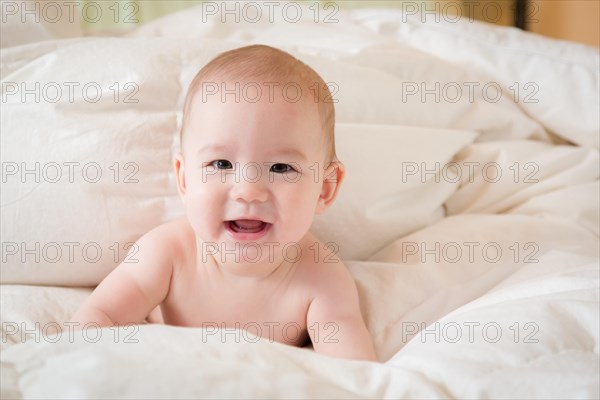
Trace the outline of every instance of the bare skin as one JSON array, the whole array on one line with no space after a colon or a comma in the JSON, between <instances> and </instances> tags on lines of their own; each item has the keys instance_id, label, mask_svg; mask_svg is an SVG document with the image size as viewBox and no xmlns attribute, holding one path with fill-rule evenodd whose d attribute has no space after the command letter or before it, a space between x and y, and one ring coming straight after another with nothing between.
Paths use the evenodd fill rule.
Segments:
<instances>
[{"instance_id":1,"label":"bare skin","mask_svg":"<svg viewBox=\"0 0 600 400\"><path fill-rule=\"evenodd\" d=\"M143 236L137 243L134 263L123 262L101 283L72 318L80 327L89 322L105 326L141 323L152 311L151 320L179 326L241 328L270 340L301 347L310 338L316 352L341 358L377 361L374 346L361 314L357 289L351 274L335 254L309 232L313 216L325 211L334 201L345 171L341 162L327 162L322 129L316 105L310 101L291 103L278 96L275 101L263 100L255 103L208 101L193 107L187 125L188 135L182 152L174 158L179 192L186 209L186 217L160 226ZM231 225L250 221L266 227L252 239L245 238L245 232L232 232ZM224 246L228 249L253 243L261 250L261 256L255 258L239 251L213 251L208 245ZM248 165L265 170L259 179L236 179L235 174ZM301 252L290 249L284 255L284 244L295 243ZM314 165L324 166L322 176L313 176ZM154 310L158 305L162 316L156 319Z\"/></svg>"},{"instance_id":2,"label":"bare skin","mask_svg":"<svg viewBox=\"0 0 600 400\"><path fill-rule=\"evenodd\" d=\"M303 256L295 263L284 262L268 276L261 279L235 277L221 270L211 257L206 263L198 262L194 232L184 218L157 227L139 241L135 257L136 263L123 263L100 284L71 320L81 325L92 321L104 326L140 324L159 304L163 323L170 325L193 327L245 328L251 333L273 341L302 347L310 338L316 351L333 356L377 361L370 337L361 316L355 284L347 269L337 257L312 235L308 234L302 242ZM320 244L320 262L314 263L315 249Z\"/></svg>"}]
</instances>

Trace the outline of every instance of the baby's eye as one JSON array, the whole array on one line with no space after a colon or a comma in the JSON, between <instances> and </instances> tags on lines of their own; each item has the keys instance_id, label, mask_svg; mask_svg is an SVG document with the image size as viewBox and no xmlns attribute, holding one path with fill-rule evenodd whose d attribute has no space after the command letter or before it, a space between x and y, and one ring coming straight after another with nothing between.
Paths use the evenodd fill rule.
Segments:
<instances>
[{"instance_id":1,"label":"baby's eye","mask_svg":"<svg viewBox=\"0 0 600 400\"><path fill-rule=\"evenodd\" d=\"M279 173L279 174L288 172L294 169L293 168L293 167L288 164L280 163L276 163L271 166L270 171L275 173Z\"/></svg>"},{"instance_id":2,"label":"baby's eye","mask_svg":"<svg viewBox=\"0 0 600 400\"><path fill-rule=\"evenodd\" d=\"M218 169L229 169L233 168L233 166L231 162L227 160L221 159L220 159L212 162L210 165Z\"/></svg>"}]
</instances>

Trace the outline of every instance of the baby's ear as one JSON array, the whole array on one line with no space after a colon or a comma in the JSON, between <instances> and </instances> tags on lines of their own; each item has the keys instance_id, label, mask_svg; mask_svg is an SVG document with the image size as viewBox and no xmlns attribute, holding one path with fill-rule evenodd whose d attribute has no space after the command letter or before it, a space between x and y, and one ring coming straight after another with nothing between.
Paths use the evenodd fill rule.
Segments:
<instances>
[{"instance_id":1,"label":"baby's ear","mask_svg":"<svg viewBox=\"0 0 600 400\"><path fill-rule=\"evenodd\" d=\"M324 170L324 179L323 181L320 195L316 209L316 214L321 214L332 204L336 197L342 181L343 181L345 174L345 167L340 161L336 160L329 163Z\"/></svg>"},{"instance_id":2,"label":"baby's ear","mask_svg":"<svg viewBox=\"0 0 600 400\"><path fill-rule=\"evenodd\" d=\"M185 173L184 161L182 153L178 152L175 156L174 163L175 170L177 182L178 191L181 198L185 199L186 190Z\"/></svg>"}]
</instances>

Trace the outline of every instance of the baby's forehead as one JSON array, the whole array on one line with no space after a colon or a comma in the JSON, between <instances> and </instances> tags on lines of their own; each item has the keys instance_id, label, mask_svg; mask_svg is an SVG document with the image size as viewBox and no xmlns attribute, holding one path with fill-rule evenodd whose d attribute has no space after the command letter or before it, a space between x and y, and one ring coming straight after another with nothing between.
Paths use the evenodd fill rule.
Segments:
<instances>
[{"instance_id":1,"label":"baby's forehead","mask_svg":"<svg viewBox=\"0 0 600 400\"><path fill-rule=\"evenodd\" d=\"M242 78L213 76L202 80L195 87L189 89L192 91L193 101L203 105L210 102L231 103L246 103L250 104L263 103L277 103L293 105L304 105L318 102L315 91L315 84L312 88L305 80L281 77L277 79L272 77L246 77Z\"/></svg>"},{"instance_id":2,"label":"baby's forehead","mask_svg":"<svg viewBox=\"0 0 600 400\"><path fill-rule=\"evenodd\" d=\"M198 93L189 112L186 133L190 141L185 141L193 147L202 146L208 143L226 143L230 146L247 146L247 140L252 139L252 143L266 148L291 147L302 147L312 143L320 143L319 136L324 142L326 138L317 107L310 102L292 101L286 100L283 95L274 95L271 102L267 93L263 93L263 99L258 103L245 98L240 93L240 102L236 101L232 92L228 92L225 98L221 100L221 93L215 93L202 101L202 93Z\"/></svg>"}]
</instances>

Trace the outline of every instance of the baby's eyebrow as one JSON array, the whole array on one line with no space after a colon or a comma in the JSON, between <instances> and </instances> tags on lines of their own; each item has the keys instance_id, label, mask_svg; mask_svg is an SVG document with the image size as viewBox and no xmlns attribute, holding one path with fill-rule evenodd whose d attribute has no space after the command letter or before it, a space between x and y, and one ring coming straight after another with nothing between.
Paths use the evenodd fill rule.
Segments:
<instances>
[{"instance_id":1,"label":"baby's eyebrow","mask_svg":"<svg viewBox=\"0 0 600 400\"><path fill-rule=\"evenodd\" d=\"M225 152L229 150L231 150L230 146L218 144L210 144L202 146L199 150L198 149L197 155L201 155L203 153L207 151L221 152Z\"/></svg>"},{"instance_id":2,"label":"baby's eyebrow","mask_svg":"<svg viewBox=\"0 0 600 400\"><path fill-rule=\"evenodd\" d=\"M275 151L271 152L269 152L269 156L273 157L282 156L287 156L303 160L308 160L308 158L304 153L297 149L291 148L287 148L289 149L279 149Z\"/></svg>"},{"instance_id":3,"label":"baby's eyebrow","mask_svg":"<svg viewBox=\"0 0 600 400\"><path fill-rule=\"evenodd\" d=\"M274 160L280 157L289 157L305 161L309 158L301 151L297 149L293 148L287 148L285 149L277 149L273 151L268 151L268 157ZM200 155L205 152L210 151L218 153L224 153L231 152L232 148L230 146L221 144L208 144L203 146L198 150L197 155Z\"/></svg>"}]
</instances>

